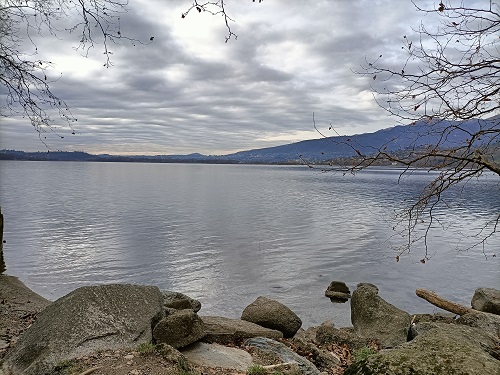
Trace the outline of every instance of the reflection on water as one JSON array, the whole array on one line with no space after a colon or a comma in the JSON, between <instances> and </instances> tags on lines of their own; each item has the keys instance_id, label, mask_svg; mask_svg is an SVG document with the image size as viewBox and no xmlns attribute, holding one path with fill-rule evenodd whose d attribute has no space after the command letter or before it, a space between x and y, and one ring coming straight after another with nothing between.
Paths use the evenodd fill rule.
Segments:
<instances>
[{"instance_id":1,"label":"reflection on water","mask_svg":"<svg viewBox=\"0 0 500 375\"><path fill-rule=\"evenodd\" d=\"M82 285L117 282L152 284L165 289L181 291L201 300L203 307L200 313L239 317L244 307L261 294L278 299L296 311L307 326L331 319L338 325L349 325L349 304L332 304L323 292L332 280L344 280L352 291L358 282L371 282L379 286L380 294L392 303L407 310L432 311L433 307L419 300L414 293L417 287L431 289L456 302L468 304L476 286L499 287L498 257L485 259L481 251L457 252L457 245L465 249L470 241L470 230L477 229L480 220L499 213L498 177L480 183L470 182L469 194L458 195L448 201L450 209L440 213L445 230L437 228L430 234L429 245L434 258L424 266L417 261L423 256L419 248L396 264L394 249L406 239L395 236L393 218L404 200L408 199L433 176L417 171L398 182L398 171L388 169L371 170L352 176L319 173L300 167L227 165L37 162L1 161L0 203L6 217L5 236L9 240L5 250L10 274L18 276L38 292L50 299L55 299ZM489 240L487 253L499 248L500 242L495 236Z\"/></svg>"}]
</instances>

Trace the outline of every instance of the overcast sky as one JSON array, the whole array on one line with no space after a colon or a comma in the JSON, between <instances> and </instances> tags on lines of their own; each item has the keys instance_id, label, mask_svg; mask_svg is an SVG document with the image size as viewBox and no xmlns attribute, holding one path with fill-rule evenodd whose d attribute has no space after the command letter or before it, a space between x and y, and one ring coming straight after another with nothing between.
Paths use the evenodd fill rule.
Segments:
<instances>
[{"instance_id":1,"label":"overcast sky","mask_svg":"<svg viewBox=\"0 0 500 375\"><path fill-rule=\"evenodd\" d=\"M370 86L372 79L352 73L368 60L381 54L391 65L406 57L401 48L404 35L412 35L411 27L418 27L421 21L427 24L434 22L433 18L416 11L410 0L265 0L261 3L250 0L226 0L226 12L235 20L229 24L238 38L225 42L227 31L222 17L192 11L184 20L180 15L191 6L191 0L130 0L129 11L120 20L122 34L148 42L151 35L154 43L111 45L113 66L105 69L102 45L96 45L85 59L76 48L79 36L62 33L55 37L34 38L40 56L55 63L48 77L58 80L51 85L54 93L65 100L78 120L74 136L66 126L59 130L65 139L47 135L47 142L52 149L118 154L185 154L195 152L212 155L273 146L320 137L313 127L312 116L314 111L318 127L328 135L336 135L327 129L331 124L340 135L370 132L395 125L397 120L388 116L374 101ZM46 151L37 134L24 118L1 119L0 148L30 151ZM432 8L439 2L418 1Z\"/></svg>"}]
</instances>

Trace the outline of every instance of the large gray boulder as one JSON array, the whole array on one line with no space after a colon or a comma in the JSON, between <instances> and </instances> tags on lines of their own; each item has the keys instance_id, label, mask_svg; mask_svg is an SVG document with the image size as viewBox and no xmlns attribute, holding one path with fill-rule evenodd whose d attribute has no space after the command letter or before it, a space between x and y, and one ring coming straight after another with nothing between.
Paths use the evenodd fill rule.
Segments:
<instances>
[{"instance_id":1,"label":"large gray boulder","mask_svg":"<svg viewBox=\"0 0 500 375\"><path fill-rule=\"evenodd\" d=\"M257 324L264 327L276 330L281 331L286 338L293 337L302 324L301 319L291 310L280 302L261 296L245 308L242 314L241 319Z\"/></svg>"},{"instance_id":2,"label":"large gray boulder","mask_svg":"<svg viewBox=\"0 0 500 375\"><path fill-rule=\"evenodd\" d=\"M480 329L456 324L434 323L420 323L416 326L423 325L416 330L421 333L413 340L396 348L382 351L354 364L346 371L344 375L373 375L377 374L394 375L410 374L415 375L447 375L451 374L476 375L498 375L500 367L500 356L496 338Z\"/></svg>"},{"instance_id":3,"label":"large gray boulder","mask_svg":"<svg viewBox=\"0 0 500 375\"><path fill-rule=\"evenodd\" d=\"M471 305L473 309L494 314L500 315L500 290L492 288L477 288L472 298Z\"/></svg>"},{"instance_id":4,"label":"large gray boulder","mask_svg":"<svg viewBox=\"0 0 500 375\"><path fill-rule=\"evenodd\" d=\"M186 309L184 310L180 310L163 318L153 329L153 336L156 343L162 343L167 344L177 349L184 347L201 339L205 334L204 324L200 317L191 309Z\"/></svg>"},{"instance_id":5,"label":"large gray boulder","mask_svg":"<svg viewBox=\"0 0 500 375\"><path fill-rule=\"evenodd\" d=\"M205 329L205 335L202 340L209 343L230 344L238 343L243 340L254 337L264 337L274 339L278 339L283 337L283 333L277 330L269 329L247 321L222 317L210 316L201 316Z\"/></svg>"},{"instance_id":6,"label":"large gray boulder","mask_svg":"<svg viewBox=\"0 0 500 375\"><path fill-rule=\"evenodd\" d=\"M394 347L407 341L408 333L411 322L411 316L406 312L397 308L383 299L378 294L378 288L371 284L361 283L353 293L351 300L351 319L355 332L361 337L378 339L380 345L384 348Z\"/></svg>"},{"instance_id":7,"label":"large gray boulder","mask_svg":"<svg viewBox=\"0 0 500 375\"><path fill-rule=\"evenodd\" d=\"M40 375L48 373L61 361L100 350L113 349L131 349L142 343L149 343L152 339L152 325L163 316L163 299L160 290L153 286L119 285L109 285L82 287L57 300L45 308L34 323L19 339L14 347L5 358L3 369L6 374Z\"/></svg>"}]
</instances>

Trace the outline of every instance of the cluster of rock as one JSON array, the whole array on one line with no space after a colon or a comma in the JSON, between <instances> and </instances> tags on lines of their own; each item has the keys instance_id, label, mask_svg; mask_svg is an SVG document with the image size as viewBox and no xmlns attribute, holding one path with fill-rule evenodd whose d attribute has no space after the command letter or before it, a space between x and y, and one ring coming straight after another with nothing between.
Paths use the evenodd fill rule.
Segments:
<instances>
[{"instance_id":1,"label":"cluster of rock","mask_svg":"<svg viewBox=\"0 0 500 375\"><path fill-rule=\"evenodd\" d=\"M493 289L477 289L472 302L473 311L458 318L447 315L411 315L392 305L380 297L376 285L361 283L351 296L351 319L353 327L337 328L328 322L306 330L300 329L302 322L296 314L280 302L264 297L259 297L243 310L241 319L197 315L201 307L199 302L181 293L160 291L157 287L115 284L80 288L52 303L44 309L32 326L21 336L13 348L8 352L0 369L0 375L35 375L49 373L59 362L101 350L135 348L142 343L154 343L174 357L186 356L191 362L206 365L210 363L211 353L219 351L227 366L245 370L251 363L251 355L238 349L222 346L237 343L271 353L283 362L295 363L303 374L318 375L323 371L341 366L341 359L326 347L330 344L345 344L353 350L375 345L380 351L354 363L345 373L350 374L485 374L499 374L500 362L500 291ZM295 351L278 340L289 337ZM335 292L350 294L341 285L341 290L331 290ZM298 354L307 352L307 358ZM331 287L339 289L339 283Z\"/></svg>"},{"instance_id":2,"label":"cluster of rock","mask_svg":"<svg viewBox=\"0 0 500 375\"><path fill-rule=\"evenodd\" d=\"M135 348L142 343L166 344L176 349L185 347L202 339L206 342L232 343L254 337L276 339L294 336L302 324L300 318L287 307L276 301L261 296L243 311L242 320L198 315L201 306L200 302L181 293L162 291L153 286L115 284L109 285L82 287L57 300L46 307L34 323L19 339L16 344L6 355L2 368L5 374L37 375L47 373L59 362L100 350L113 349Z\"/></svg>"},{"instance_id":3,"label":"cluster of rock","mask_svg":"<svg viewBox=\"0 0 500 375\"><path fill-rule=\"evenodd\" d=\"M479 288L473 298L473 307L477 308L457 318L454 314L417 314L412 316L383 300L378 294L378 288L370 284L359 284L351 299L351 318L355 333L361 337L371 337L376 338L381 349L379 353L356 363L347 370L346 374L422 374L464 374L473 375L500 374L500 316L487 311L497 311L500 306L500 290ZM483 306L487 306L486 311L482 310ZM478 304L478 299L483 300Z\"/></svg>"}]
</instances>

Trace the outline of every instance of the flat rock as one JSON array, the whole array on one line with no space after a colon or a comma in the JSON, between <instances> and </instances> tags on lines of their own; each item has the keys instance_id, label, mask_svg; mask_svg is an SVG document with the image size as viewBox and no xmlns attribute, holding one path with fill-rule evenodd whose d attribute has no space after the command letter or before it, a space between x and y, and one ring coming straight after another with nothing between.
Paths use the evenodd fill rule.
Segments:
<instances>
[{"instance_id":1,"label":"flat rock","mask_svg":"<svg viewBox=\"0 0 500 375\"><path fill-rule=\"evenodd\" d=\"M181 350L181 353L186 357L188 361L196 365L202 366L215 367L234 369L240 371L245 371L252 363L252 356L247 352L238 348L227 347L214 343L209 343L197 342Z\"/></svg>"},{"instance_id":2,"label":"flat rock","mask_svg":"<svg viewBox=\"0 0 500 375\"><path fill-rule=\"evenodd\" d=\"M236 343L243 340L254 337L265 337L274 339L283 338L283 333L279 331L263 327L254 323L238 319L232 319L223 317L209 316L200 316L205 326L205 336L203 339L204 342L213 342L221 344L227 344Z\"/></svg>"}]
</instances>

